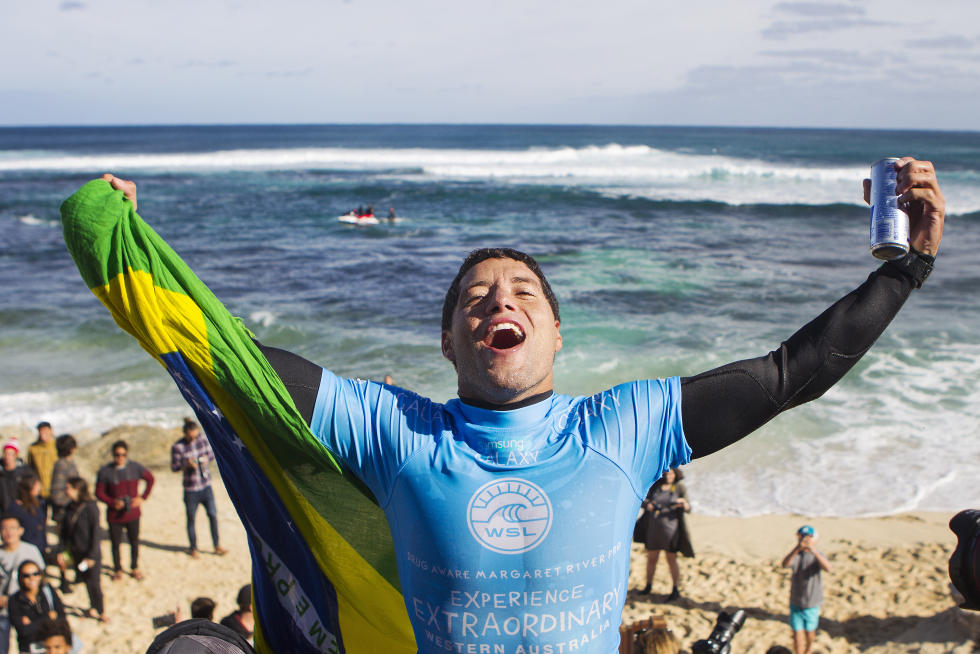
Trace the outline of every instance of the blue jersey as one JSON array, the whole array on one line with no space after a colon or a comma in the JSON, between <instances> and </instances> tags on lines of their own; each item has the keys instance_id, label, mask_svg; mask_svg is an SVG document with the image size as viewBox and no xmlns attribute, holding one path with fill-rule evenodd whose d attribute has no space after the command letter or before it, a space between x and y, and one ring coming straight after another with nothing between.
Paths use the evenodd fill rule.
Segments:
<instances>
[{"instance_id":1,"label":"blue jersey","mask_svg":"<svg viewBox=\"0 0 980 654\"><path fill-rule=\"evenodd\" d=\"M629 568L632 526L648 487L668 469L690 461L690 452L682 430L679 379L629 382L590 397L555 395L531 406L508 411L483 410L454 399L443 405L406 391L366 381L342 379L324 370L312 421L312 432L370 488L388 518L398 561L399 579L420 652L465 652L562 654L572 651L616 653Z\"/></svg>"}]
</instances>

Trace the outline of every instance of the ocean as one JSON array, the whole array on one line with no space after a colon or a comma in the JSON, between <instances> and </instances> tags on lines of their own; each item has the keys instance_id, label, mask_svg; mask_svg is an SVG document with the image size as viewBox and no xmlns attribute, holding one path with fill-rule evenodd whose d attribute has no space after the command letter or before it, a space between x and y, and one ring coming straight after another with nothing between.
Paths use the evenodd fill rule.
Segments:
<instances>
[{"instance_id":1,"label":"ocean","mask_svg":"<svg viewBox=\"0 0 980 654\"><path fill-rule=\"evenodd\" d=\"M188 411L166 373L118 328L81 280L61 240L58 205L81 184L107 171L139 182L139 211L264 343L290 349L345 376L379 379L391 373L396 384L444 402L455 395L454 369L439 353L441 299L463 256L473 248L499 244L525 250L539 259L561 302L564 347L555 364L558 392L586 395L630 379L694 374L731 361L764 354L859 283L879 264L868 252L868 211L861 198L861 181L877 158L909 154L935 162L948 203L949 220L935 272L857 367L820 400L786 413L736 445L687 466L694 510L714 514L798 513L811 516L883 515L912 510L954 511L980 505L980 265L980 133L654 127L333 125L327 126L0 128L0 426L51 420L57 433L107 429L121 423L175 426ZM393 206L399 220L368 226L342 224L336 218L353 207L369 204L382 216Z\"/></svg>"}]
</instances>

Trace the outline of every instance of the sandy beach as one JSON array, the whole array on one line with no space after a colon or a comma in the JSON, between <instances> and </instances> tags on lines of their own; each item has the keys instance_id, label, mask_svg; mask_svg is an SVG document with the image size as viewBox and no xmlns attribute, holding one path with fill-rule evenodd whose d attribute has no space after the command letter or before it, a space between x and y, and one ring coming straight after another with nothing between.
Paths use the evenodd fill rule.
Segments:
<instances>
[{"instance_id":1,"label":"sandy beach","mask_svg":"<svg viewBox=\"0 0 980 654\"><path fill-rule=\"evenodd\" d=\"M662 557L650 597L635 592L644 582L645 556L641 545L634 544L630 581L631 590L624 613L624 623L661 614L685 647L710 634L719 611L743 609L749 614L744 626L733 638L732 652L763 653L773 644L792 645L788 623L789 571L779 567L782 558L793 548L795 530L802 524L814 525L820 536L817 546L829 559L832 571L823 575L825 595L814 651L826 653L865 652L917 652L926 653L973 652L973 638L980 630L980 615L957 608L950 596L947 563L956 541L947 526L949 514L919 513L889 517L845 519L778 515L747 518L691 516L689 523L697 559L680 559L684 597L671 605L661 602L670 590L670 576Z\"/></svg>"},{"instance_id":2,"label":"sandy beach","mask_svg":"<svg viewBox=\"0 0 980 654\"><path fill-rule=\"evenodd\" d=\"M947 526L950 514L920 513L878 518L848 519L776 515L749 518L690 516L690 526L697 559L681 559L683 598L671 605L661 602L670 590L669 573L662 560L650 596L639 595L636 590L643 585L645 558L642 546L634 544L624 623L662 614L685 648L710 633L719 610L745 609L750 617L733 640L733 652L762 653L773 644L791 645L786 621L789 581L788 572L777 567L782 557L793 547L795 529L804 522L815 526L821 536L817 546L828 556L833 570L824 576L825 597L815 651L826 653L863 652L971 652L980 626L980 615L958 610L950 596L946 565L956 541ZM244 531L219 480L215 484L222 544L231 551L224 557L212 555L204 510L198 513L198 539L204 551L198 560L188 557L180 477L168 470L169 445L179 438L179 431L145 427L119 427L102 435L77 433L82 444L76 456L82 473L91 479L115 439L124 438L131 444L131 458L152 468L157 482L143 509L141 567L147 577L140 582L128 576L113 582L110 577L111 556L107 537L103 544L103 587L109 623L104 625L79 615L89 604L83 585L77 585L65 597L73 627L89 651L104 654L143 653L158 631L151 627L151 618L180 606L186 615L192 599L205 595L217 601L216 619L232 612L238 588L249 581L250 567ZM0 428L0 439L19 434L22 444L33 441L32 433L24 427ZM123 545L123 562L128 565L128 547Z\"/></svg>"}]
</instances>

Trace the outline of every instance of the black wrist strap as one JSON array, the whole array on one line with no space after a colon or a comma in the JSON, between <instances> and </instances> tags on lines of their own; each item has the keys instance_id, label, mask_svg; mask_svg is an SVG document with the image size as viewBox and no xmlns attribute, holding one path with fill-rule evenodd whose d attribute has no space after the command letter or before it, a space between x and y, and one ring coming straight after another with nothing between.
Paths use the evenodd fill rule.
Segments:
<instances>
[{"instance_id":1,"label":"black wrist strap","mask_svg":"<svg viewBox=\"0 0 980 654\"><path fill-rule=\"evenodd\" d=\"M904 257L886 262L885 266L890 266L908 277L912 282L914 288L919 289L929 276L933 269L935 260L934 256L921 253L911 248Z\"/></svg>"}]
</instances>

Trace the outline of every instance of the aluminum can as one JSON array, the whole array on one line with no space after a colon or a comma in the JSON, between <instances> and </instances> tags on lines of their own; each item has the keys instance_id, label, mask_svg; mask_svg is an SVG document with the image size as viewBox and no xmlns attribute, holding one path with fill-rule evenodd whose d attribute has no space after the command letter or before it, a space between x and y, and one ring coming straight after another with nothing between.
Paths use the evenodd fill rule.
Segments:
<instances>
[{"instance_id":1,"label":"aluminum can","mask_svg":"<svg viewBox=\"0 0 980 654\"><path fill-rule=\"evenodd\" d=\"M909 251L909 219L907 213L899 206L896 191L897 171L893 168L898 158L884 158L875 162L871 167L870 222L870 249L874 257L885 260L891 260L903 257Z\"/></svg>"}]
</instances>

